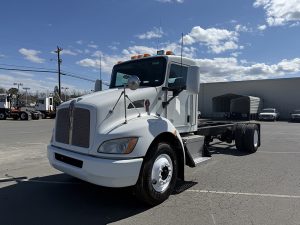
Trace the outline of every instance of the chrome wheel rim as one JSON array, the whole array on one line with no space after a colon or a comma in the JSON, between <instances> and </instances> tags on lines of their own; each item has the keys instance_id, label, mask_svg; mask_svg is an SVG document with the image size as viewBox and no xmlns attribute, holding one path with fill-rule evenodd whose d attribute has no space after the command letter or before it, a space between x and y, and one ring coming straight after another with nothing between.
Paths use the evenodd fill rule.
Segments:
<instances>
[{"instance_id":1,"label":"chrome wheel rim","mask_svg":"<svg viewBox=\"0 0 300 225\"><path fill-rule=\"evenodd\" d=\"M26 118L26 114L24 113L21 114L21 119L25 119Z\"/></svg>"},{"instance_id":2,"label":"chrome wheel rim","mask_svg":"<svg viewBox=\"0 0 300 225\"><path fill-rule=\"evenodd\" d=\"M258 145L258 132L256 129L254 132L253 141L254 147L257 147Z\"/></svg>"},{"instance_id":3,"label":"chrome wheel rim","mask_svg":"<svg viewBox=\"0 0 300 225\"><path fill-rule=\"evenodd\" d=\"M173 164L171 159L169 155L165 154L163 154L158 156L153 164L151 176L152 186L154 190L161 193L165 191L169 186L173 175Z\"/></svg>"}]
</instances>

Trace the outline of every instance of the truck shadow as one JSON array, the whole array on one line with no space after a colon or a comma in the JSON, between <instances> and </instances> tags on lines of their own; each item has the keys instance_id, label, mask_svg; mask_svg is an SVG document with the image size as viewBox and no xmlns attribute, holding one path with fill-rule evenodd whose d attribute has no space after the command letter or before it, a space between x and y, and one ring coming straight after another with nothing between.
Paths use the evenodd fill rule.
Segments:
<instances>
[{"instance_id":1,"label":"truck shadow","mask_svg":"<svg viewBox=\"0 0 300 225\"><path fill-rule=\"evenodd\" d=\"M130 189L126 188L115 189L96 186L76 179L64 174L33 178L27 181L16 180L17 184L12 185L0 188L0 211L1 213L0 224L45 224L49 224L53 225L58 224L106 224L124 219L140 213L151 208L135 199Z\"/></svg>"},{"instance_id":2,"label":"truck shadow","mask_svg":"<svg viewBox=\"0 0 300 225\"><path fill-rule=\"evenodd\" d=\"M209 151L212 155L217 154L229 155L236 156L244 156L249 155L249 153L240 151L237 150L234 144L229 144L222 142L221 143L217 142L209 145Z\"/></svg>"}]
</instances>

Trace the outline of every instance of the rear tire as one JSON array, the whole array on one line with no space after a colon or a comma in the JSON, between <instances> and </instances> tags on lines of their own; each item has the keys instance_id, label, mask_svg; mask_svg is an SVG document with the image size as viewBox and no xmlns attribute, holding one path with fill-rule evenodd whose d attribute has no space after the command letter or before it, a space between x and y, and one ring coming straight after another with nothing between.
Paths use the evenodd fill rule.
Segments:
<instances>
[{"instance_id":1,"label":"rear tire","mask_svg":"<svg viewBox=\"0 0 300 225\"><path fill-rule=\"evenodd\" d=\"M244 139L245 141L245 151L249 153L255 153L257 150L258 149L260 140L259 139L259 133L258 126L255 124L248 124L246 127Z\"/></svg>"},{"instance_id":2,"label":"rear tire","mask_svg":"<svg viewBox=\"0 0 300 225\"><path fill-rule=\"evenodd\" d=\"M168 199L174 188L176 183L178 171L178 164L176 154L170 145L166 143L158 143L149 150L149 154L145 157L138 181L135 187L136 197L150 205L157 205Z\"/></svg>"},{"instance_id":3,"label":"rear tire","mask_svg":"<svg viewBox=\"0 0 300 225\"><path fill-rule=\"evenodd\" d=\"M242 151L244 151L245 147L245 143L244 139L246 127L246 124L237 124L235 132L235 143L237 150Z\"/></svg>"}]
</instances>

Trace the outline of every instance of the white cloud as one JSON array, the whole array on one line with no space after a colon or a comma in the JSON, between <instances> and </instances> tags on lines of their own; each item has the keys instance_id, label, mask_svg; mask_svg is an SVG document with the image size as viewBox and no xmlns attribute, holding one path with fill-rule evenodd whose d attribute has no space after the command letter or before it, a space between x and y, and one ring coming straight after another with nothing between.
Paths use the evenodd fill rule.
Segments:
<instances>
[{"instance_id":1,"label":"white cloud","mask_svg":"<svg viewBox=\"0 0 300 225\"><path fill-rule=\"evenodd\" d=\"M263 7L266 13L266 20L269 26L277 26L284 25L290 23L295 23L300 20L300 0L256 0L253 5L255 7Z\"/></svg>"},{"instance_id":2,"label":"white cloud","mask_svg":"<svg viewBox=\"0 0 300 225\"><path fill-rule=\"evenodd\" d=\"M114 51L118 50L118 47L113 45L110 45L107 47Z\"/></svg>"},{"instance_id":3,"label":"white cloud","mask_svg":"<svg viewBox=\"0 0 300 225\"><path fill-rule=\"evenodd\" d=\"M281 61L276 64L269 65L264 63L249 63L245 60L241 61L241 65L236 58L215 58L213 59L198 59L198 65L200 66L202 77L203 82L229 81L238 80L249 80L260 79L275 78L280 76L284 76L290 74L294 74L300 72L300 58L296 58L289 60L285 59Z\"/></svg>"},{"instance_id":4,"label":"white cloud","mask_svg":"<svg viewBox=\"0 0 300 225\"><path fill-rule=\"evenodd\" d=\"M15 71L11 72L8 72L4 74L0 74L0 81L1 79L0 87L7 89L14 87L13 83L17 82L19 83L23 83L23 87L28 87L30 88L29 92L33 92L37 91L42 92L53 92L54 88L57 84L57 80L56 76L43 77L40 79L36 79L36 77L26 76L26 74L18 73ZM69 87L69 91L78 90L82 91L82 89L78 89L78 87L73 86L75 85L70 84L64 80L63 85ZM20 91L23 91L22 87L20 87Z\"/></svg>"},{"instance_id":5,"label":"white cloud","mask_svg":"<svg viewBox=\"0 0 300 225\"><path fill-rule=\"evenodd\" d=\"M98 45L94 44L88 44L88 47L96 49L98 48Z\"/></svg>"},{"instance_id":6,"label":"white cloud","mask_svg":"<svg viewBox=\"0 0 300 225\"><path fill-rule=\"evenodd\" d=\"M97 57L98 58L103 55L103 52L98 50L96 51L92 54L92 57Z\"/></svg>"},{"instance_id":7,"label":"white cloud","mask_svg":"<svg viewBox=\"0 0 300 225\"><path fill-rule=\"evenodd\" d=\"M163 28L160 28L154 27L152 30L148 31L147 32L142 34L136 35L139 39L149 39L158 38L162 37L164 33L162 29Z\"/></svg>"},{"instance_id":8,"label":"white cloud","mask_svg":"<svg viewBox=\"0 0 300 225\"><path fill-rule=\"evenodd\" d=\"M16 76L27 77L34 77L34 75L30 73L21 71L11 71L10 74L12 74Z\"/></svg>"},{"instance_id":9,"label":"white cloud","mask_svg":"<svg viewBox=\"0 0 300 225\"><path fill-rule=\"evenodd\" d=\"M75 42L78 44L81 45L83 44L83 41L81 40L79 40Z\"/></svg>"},{"instance_id":10,"label":"white cloud","mask_svg":"<svg viewBox=\"0 0 300 225\"><path fill-rule=\"evenodd\" d=\"M238 37L238 32L234 31L231 31L224 29L211 28L205 29L199 26L197 26L192 28L191 32L186 35L183 38L185 46L186 45L191 45L197 43L203 44L207 46L211 52L218 54L228 50L234 50L239 48L238 43L237 45Z\"/></svg>"},{"instance_id":11,"label":"white cloud","mask_svg":"<svg viewBox=\"0 0 300 225\"><path fill-rule=\"evenodd\" d=\"M26 57L24 58L32 62L37 63L42 63L46 60L44 59L39 57L38 54L39 54L42 52L35 50L30 49L22 48L20 50L19 48L19 53L20 53Z\"/></svg>"},{"instance_id":12,"label":"white cloud","mask_svg":"<svg viewBox=\"0 0 300 225\"><path fill-rule=\"evenodd\" d=\"M156 1L164 3L174 3L172 2L177 3L182 3L185 1L183 0L156 0Z\"/></svg>"},{"instance_id":13,"label":"white cloud","mask_svg":"<svg viewBox=\"0 0 300 225\"><path fill-rule=\"evenodd\" d=\"M63 54L67 55L71 55L74 56L78 55L78 53L74 51L67 49L63 49L61 52L62 56Z\"/></svg>"},{"instance_id":14,"label":"white cloud","mask_svg":"<svg viewBox=\"0 0 300 225\"><path fill-rule=\"evenodd\" d=\"M5 55L0 53L0 58L4 58L5 56Z\"/></svg>"},{"instance_id":15,"label":"white cloud","mask_svg":"<svg viewBox=\"0 0 300 225\"><path fill-rule=\"evenodd\" d=\"M268 27L265 25L259 25L257 28L257 29L262 31L266 29Z\"/></svg>"},{"instance_id":16,"label":"white cloud","mask_svg":"<svg viewBox=\"0 0 300 225\"><path fill-rule=\"evenodd\" d=\"M244 25L238 24L235 26L235 31L240 32L246 32L250 31L250 29Z\"/></svg>"}]
</instances>

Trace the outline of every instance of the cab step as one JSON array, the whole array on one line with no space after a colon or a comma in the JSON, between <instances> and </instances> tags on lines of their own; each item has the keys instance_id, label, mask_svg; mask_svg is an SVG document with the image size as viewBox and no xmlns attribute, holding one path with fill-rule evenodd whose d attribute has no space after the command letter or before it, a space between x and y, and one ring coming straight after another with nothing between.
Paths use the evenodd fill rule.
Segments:
<instances>
[{"instance_id":1,"label":"cab step","mask_svg":"<svg viewBox=\"0 0 300 225\"><path fill-rule=\"evenodd\" d=\"M211 157L207 157L207 150L205 144L205 136L199 135L189 134L191 135L186 135L182 137L182 139L184 144L186 159L186 165L188 165L190 167L196 167L196 166L205 162L210 159L211 159Z\"/></svg>"}]
</instances>

